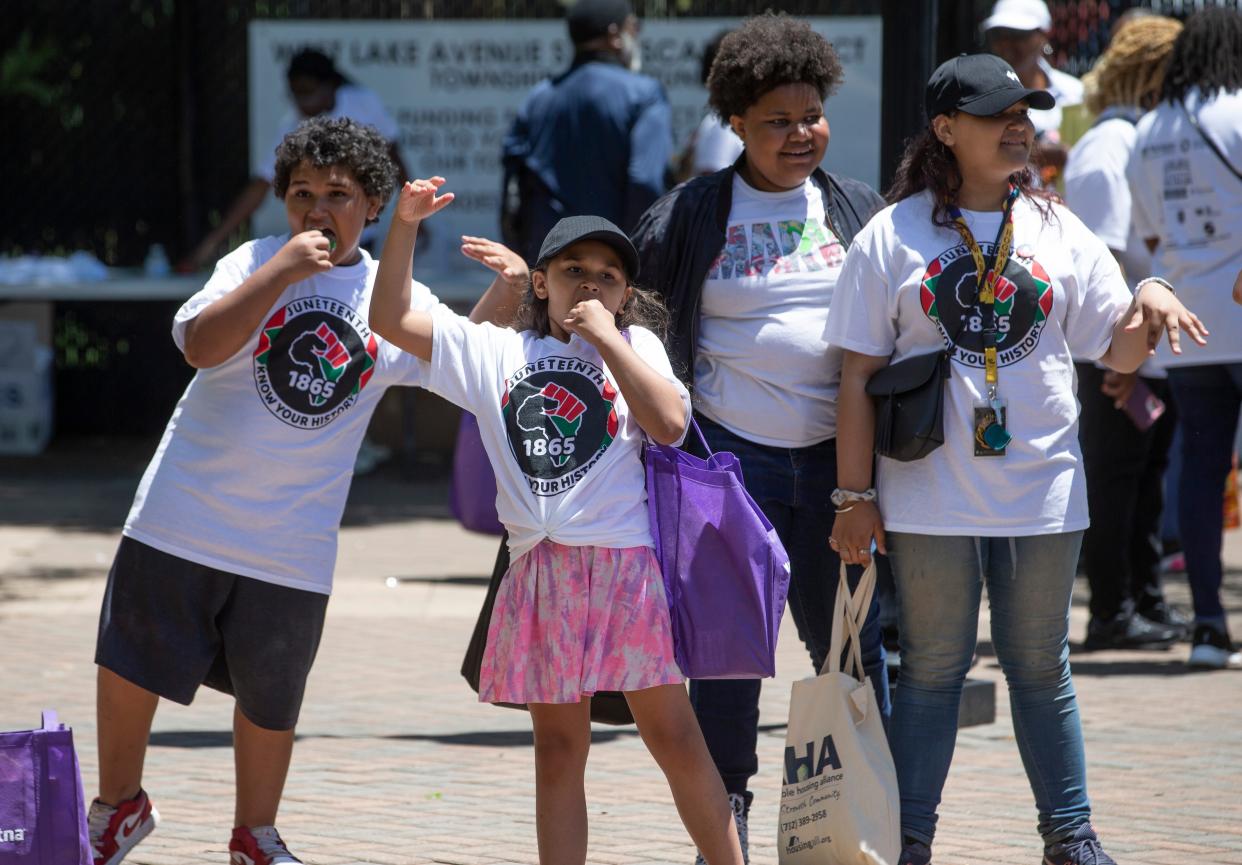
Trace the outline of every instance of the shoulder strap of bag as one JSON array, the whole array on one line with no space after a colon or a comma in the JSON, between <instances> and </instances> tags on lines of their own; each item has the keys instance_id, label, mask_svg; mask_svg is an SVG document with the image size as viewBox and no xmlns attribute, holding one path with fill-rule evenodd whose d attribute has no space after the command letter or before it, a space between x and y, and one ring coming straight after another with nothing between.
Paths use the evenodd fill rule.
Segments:
<instances>
[{"instance_id":1,"label":"shoulder strap of bag","mask_svg":"<svg viewBox=\"0 0 1242 865\"><path fill-rule=\"evenodd\" d=\"M693 416L693 412L691 410L690 423L690 427L694 432L708 457L712 456L713 452L696 421ZM620 331L624 339L629 345L633 346L630 330L627 326ZM642 437L644 452L646 447L651 441L644 431Z\"/></svg>"},{"instance_id":2,"label":"shoulder strap of bag","mask_svg":"<svg viewBox=\"0 0 1242 865\"><path fill-rule=\"evenodd\" d=\"M1200 125L1196 116L1187 107L1183 101L1181 107L1189 122L1207 145L1221 162L1238 180L1242 182L1242 172L1233 166L1215 141L1211 139Z\"/></svg>"}]
</instances>

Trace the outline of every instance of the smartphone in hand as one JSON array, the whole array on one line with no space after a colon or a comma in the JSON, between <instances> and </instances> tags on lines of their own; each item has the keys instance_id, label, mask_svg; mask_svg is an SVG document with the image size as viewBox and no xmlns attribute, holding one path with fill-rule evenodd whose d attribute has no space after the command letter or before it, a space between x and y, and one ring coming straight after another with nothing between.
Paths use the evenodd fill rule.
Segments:
<instances>
[{"instance_id":1,"label":"smartphone in hand","mask_svg":"<svg viewBox=\"0 0 1242 865\"><path fill-rule=\"evenodd\" d=\"M1121 408L1140 431L1147 431L1165 412L1167 407L1163 401L1155 394L1151 390L1141 378L1137 378L1131 393Z\"/></svg>"}]
</instances>

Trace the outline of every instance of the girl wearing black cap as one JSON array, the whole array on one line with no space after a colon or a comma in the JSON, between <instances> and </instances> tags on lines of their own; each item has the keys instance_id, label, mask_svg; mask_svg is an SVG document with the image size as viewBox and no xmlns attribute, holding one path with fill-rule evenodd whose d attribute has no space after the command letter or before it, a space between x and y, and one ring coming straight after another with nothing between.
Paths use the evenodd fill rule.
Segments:
<instances>
[{"instance_id":1,"label":"girl wearing black cap","mask_svg":"<svg viewBox=\"0 0 1242 865\"><path fill-rule=\"evenodd\" d=\"M691 708L674 656L668 606L648 520L641 442L644 433L661 444L680 443L689 425L689 394L673 374L660 338L662 306L632 284L638 272L637 254L625 234L602 217L580 216L561 219L544 240L514 329L475 324L443 307L428 314L410 309L410 263L419 222L451 203L452 193L437 196L444 178L407 182L400 196L375 285L369 320L375 332L428 363L427 387L474 413L497 480L497 512L506 529L512 562L497 592L480 673L480 701L528 705L533 723L536 754L536 819L541 863L585 863L587 831L584 774L590 739L590 698L598 691L622 691L645 743L664 772L688 832L713 863L742 864L742 855L727 800Z\"/></svg>"},{"instance_id":2,"label":"girl wearing black cap","mask_svg":"<svg viewBox=\"0 0 1242 865\"><path fill-rule=\"evenodd\" d=\"M846 350L840 391L838 465L843 498L857 499L835 519L831 542L847 563L867 560L873 542L891 561L901 604L902 671L889 732L901 793L904 865L928 864L938 805L952 757L962 685L975 649L981 588L987 584L993 643L1009 686L1016 738L1037 806L1047 865L1111 864L1089 823L1082 732L1068 661L1068 612L1087 509L1077 431L1073 356L1099 360L1121 371L1134 371L1166 332L1176 352L1181 334L1203 343L1207 329L1158 281L1144 280L1131 293L1111 253L1070 211L1035 192L1028 160L1035 133L1027 109L1050 107L1048 92L1024 88L1008 64L988 54L950 59L933 73L925 96L930 125L908 147L889 197L894 201L861 231L849 252L829 317L827 339ZM880 456L875 490L870 489L877 414L866 389L869 378L891 364L944 350L950 358L942 395L943 445L907 462Z\"/></svg>"},{"instance_id":3,"label":"girl wearing black cap","mask_svg":"<svg viewBox=\"0 0 1242 865\"><path fill-rule=\"evenodd\" d=\"M654 204L642 218L634 236L648 284L663 295L673 316L671 346L675 369L694 390L699 423L711 447L739 455L747 488L777 530L792 560L789 608L816 670L826 659L839 562L825 544L833 518L829 494L835 485L836 394L841 355L826 347L823 336L829 305L850 239L883 203L870 186L820 169L830 137L823 101L842 81L842 66L830 43L802 20L770 14L749 19L723 39L708 78L710 105L743 141L744 150L733 166L680 185ZM733 804L745 848L750 779L756 772L760 680L692 681L691 700ZM884 713L889 693L875 608L862 632L863 661Z\"/></svg>"}]
</instances>

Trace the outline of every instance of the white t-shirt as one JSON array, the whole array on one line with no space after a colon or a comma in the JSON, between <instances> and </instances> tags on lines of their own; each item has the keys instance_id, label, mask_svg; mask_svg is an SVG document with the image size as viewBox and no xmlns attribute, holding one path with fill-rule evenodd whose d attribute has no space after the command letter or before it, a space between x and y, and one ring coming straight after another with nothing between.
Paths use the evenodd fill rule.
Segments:
<instances>
[{"instance_id":1,"label":"white t-shirt","mask_svg":"<svg viewBox=\"0 0 1242 865\"><path fill-rule=\"evenodd\" d=\"M399 128L395 120L385 107L377 94L367 88L345 83L336 89L334 107L322 116L332 119L349 118L363 124L374 126L385 139L391 142L397 139ZM291 107L282 118L271 148L253 169L256 176L273 183L275 175L275 151L286 135L307 119L295 107Z\"/></svg>"},{"instance_id":2,"label":"white t-shirt","mask_svg":"<svg viewBox=\"0 0 1242 865\"><path fill-rule=\"evenodd\" d=\"M243 348L221 365L197 371L174 411L155 454L142 479L123 531L126 536L185 560L278 585L330 594L339 526L350 483L355 456L373 410L388 385L421 385L424 367L416 359L372 334L366 322L377 263L363 251L361 263L336 268L287 287ZM287 236L252 240L220 260L205 287L190 298L175 315L172 338L183 351L186 327L204 308L235 289L284 245ZM429 308L437 302L424 285L414 282L413 307Z\"/></svg>"},{"instance_id":3,"label":"white t-shirt","mask_svg":"<svg viewBox=\"0 0 1242 865\"><path fill-rule=\"evenodd\" d=\"M497 477L497 514L509 533L509 550L514 560L546 539L565 545L622 548L653 545L647 508L644 471L640 458L642 432L596 348L574 334L566 344L551 336L540 338L532 331L518 332L488 324L476 324L441 307L435 314L432 357L425 386L477 416L482 440ZM689 395L674 375L663 345L651 332L635 326L629 329L633 349L654 369L679 389L689 418Z\"/></svg>"},{"instance_id":4,"label":"white t-shirt","mask_svg":"<svg viewBox=\"0 0 1242 865\"><path fill-rule=\"evenodd\" d=\"M1135 227L1141 237L1160 239L1153 260L1153 272L1173 284L1181 301L1205 323L1211 333L1206 348L1182 338L1183 355L1174 356L1163 339L1157 357L1167 367L1242 362L1242 307L1231 300L1231 288L1242 265L1242 182L1216 156L1188 120L1182 106L1164 102L1138 122L1136 147L1127 174L1133 198ZM1221 93L1206 102L1196 89L1187 94L1186 106L1236 170L1242 172L1242 92Z\"/></svg>"},{"instance_id":5,"label":"white t-shirt","mask_svg":"<svg viewBox=\"0 0 1242 865\"><path fill-rule=\"evenodd\" d=\"M1081 81L1073 76L1055 69L1041 58L1038 62L1048 81L1047 91L1054 96L1056 103L1053 108L1045 110L1031 109L1029 113L1037 134L1045 136L1049 140L1059 142L1063 109L1079 104L1083 101L1084 89Z\"/></svg>"},{"instance_id":6,"label":"white t-shirt","mask_svg":"<svg viewBox=\"0 0 1242 865\"><path fill-rule=\"evenodd\" d=\"M805 447L833 437L836 432L836 402L841 362L840 352L826 346L824 334L832 294L845 257L845 249L827 222L820 187L809 178L802 187L786 192L760 192L735 175L725 245L708 273L703 286L694 375L696 407L705 415L745 439L775 447Z\"/></svg>"},{"instance_id":7,"label":"white t-shirt","mask_svg":"<svg viewBox=\"0 0 1242 865\"><path fill-rule=\"evenodd\" d=\"M1102 112L1097 121L1070 150L1064 177L1066 202L1087 227L1112 250L1121 263L1128 283L1134 285L1151 274L1151 256L1142 240L1134 229L1131 214L1131 198L1126 171L1136 138L1135 124L1141 115L1139 108L1113 106ZM1138 372L1145 377L1164 377L1167 373L1153 360L1147 360Z\"/></svg>"},{"instance_id":8,"label":"white t-shirt","mask_svg":"<svg viewBox=\"0 0 1242 865\"><path fill-rule=\"evenodd\" d=\"M742 153L744 146L741 140L727 124L723 123L715 112L709 112L702 120L694 136L694 147L692 165L692 172L696 175L709 174L732 165Z\"/></svg>"},{"instance_id":9,"label":"white t-shirt","mask_svg":"<svg viewBox=\"0 0 1242 865\"><path fill-rule=\"evenodd\" d=\"M1079 443L1073 355L1093 360L1107 352L1115 325L1132 299L1111 252L1067 208L1053 204L1049 223L1028 198L1015 203L1014 251L997 292L1000 397L1008 402L1008 428L1013 438L1004 457L974 457L973 408L986 393L974 263L956 230L932 224L932 198L925 192L882 210L863 228L851 245L829 315L828 340L845 349L896 361L941 349L956 334L952 373L945 390L944 445L917 462L879 458L877 488L886 530L924 534L980 536L1021 536L1081 530L1089 523ZM1000 212L963 212L984 253L990 256L1001 218Z\"/></svg>"},{"instance_id":10,"label":"white t-shirt","mask_svg":"<svg viewBox=\"0 0 1242 865\"><path fill-rule=\"evenodd\" d=\"M1134 230L1131 217L1131 195L1126 176L1126 169L1136 141L1136 123L1141 114L1139 109L1114 107L1105 110L1094 125L1079 140L1070 151L1064 177L1067 204L1089 229L1111 249L1118 253L1127 278L1133 284L1151 274L1151 256L1142 240Z\"/></svg>"}]
</instances>

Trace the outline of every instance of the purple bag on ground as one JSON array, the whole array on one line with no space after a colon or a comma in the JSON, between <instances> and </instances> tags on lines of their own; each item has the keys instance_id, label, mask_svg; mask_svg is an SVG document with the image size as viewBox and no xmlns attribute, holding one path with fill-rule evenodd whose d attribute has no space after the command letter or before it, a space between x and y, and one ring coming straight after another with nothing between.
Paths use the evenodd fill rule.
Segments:
<instances>
[{"instance_id":1,"label":"purple bag on ground","mask_svg":"<svg viewBox=\"0 0 1242 865\"><path fill-rule=\"evenodd\" d=\"M82 782L71 730L58 723L56 712L44 711L42 728L30 731L0 732L0 865L91 865L93 857L90 847Z\"/></svg>"},{"instance_id":2,"label":"purple bag on ground","mask_svg":"<svg viewBox=\"0 0 1242 865\"><path fill-rule=\"evenodd\" d=\"M656 554L662 569L670 609L676 661L686 677L694 679L761 678L775 676L775 652L789 584L789 558L775 530L744 487L740 464L734 453L712 452L695 421L690 424L709 455L706 461L676 447L647 443L645 450L648 507Z\"/></svg>"},{"instance_id":3,"label":"purple bag on ground","mask_svg":"<svg viewBox=\"0 0 1242 865\"><path fill-rule=\"evenodd\" d=\"M504 529L497 516L496 505L497 488L495 476L482 442L477 420L473 414L463 411L454 447L453 470L449 493L451 512L467 530L499 536L503 534Z\"/></svg>"}]
</instances>

